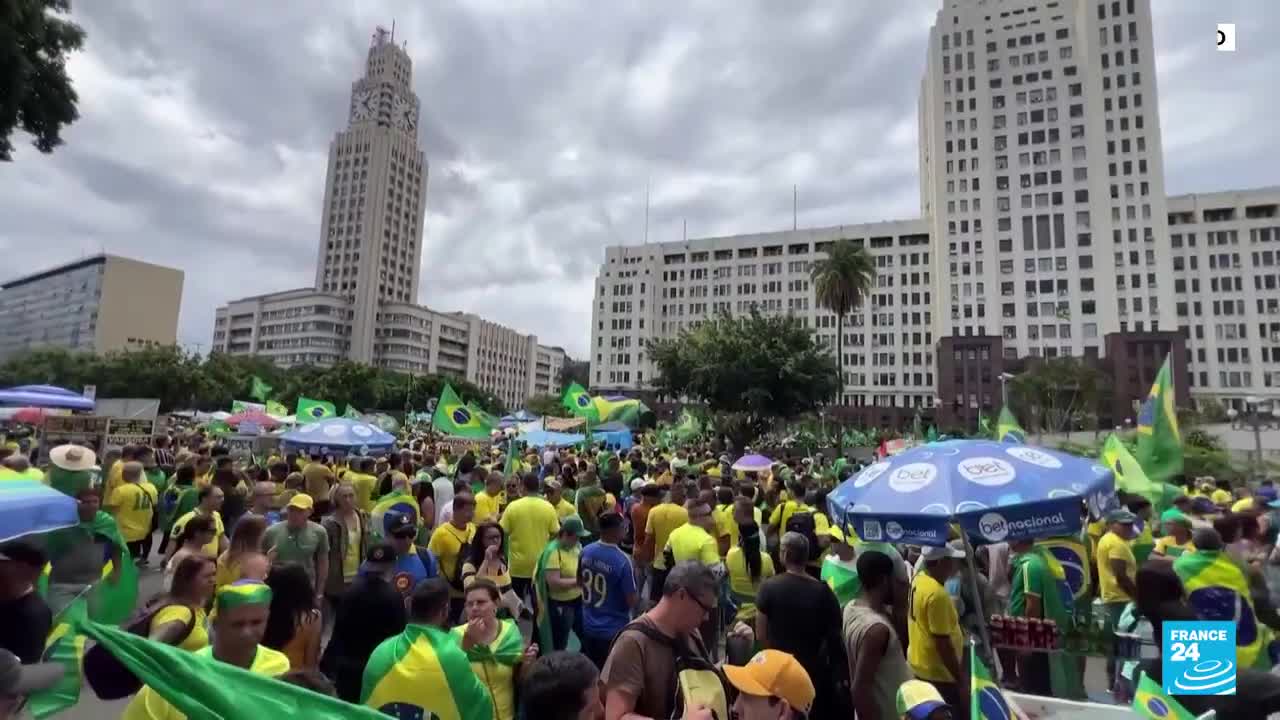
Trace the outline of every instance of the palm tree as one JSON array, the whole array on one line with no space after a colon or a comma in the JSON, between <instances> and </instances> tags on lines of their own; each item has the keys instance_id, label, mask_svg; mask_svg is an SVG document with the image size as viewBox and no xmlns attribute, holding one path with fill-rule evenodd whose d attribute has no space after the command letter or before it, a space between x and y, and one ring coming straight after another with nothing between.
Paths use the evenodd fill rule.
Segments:
<instances>
[{"instance_id":1,"label":"palm tree","mask_svg":"<svg viewBox=\"0 0 1280 720\"><path fill-rule=\"evenodd\" d=\"M810 272L814 287L816 304L834 313L837 319L837 340L836 347L837 363L840 373L840 391L841 395L845 386L843 371L843 318L861 307L875 283L876 270L873 258L865 248L848 239L839 239L830 244L826 250L827 256L814 262Z\"/></svg>"}]
</instances>

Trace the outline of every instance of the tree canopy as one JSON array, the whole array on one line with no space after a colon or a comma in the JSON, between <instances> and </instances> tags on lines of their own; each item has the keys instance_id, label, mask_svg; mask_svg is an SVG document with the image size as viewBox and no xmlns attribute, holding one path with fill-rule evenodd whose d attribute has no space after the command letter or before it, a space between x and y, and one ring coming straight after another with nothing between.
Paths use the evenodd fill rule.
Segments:
<instances>
[{"instance_id":1,"label":"tree canopy","mask_svg":"<svg viewBox=\"0 0 1280 720\"><path fill-rule=\"evenodd\" d=\"M744 413L759 417L793 417L830 398L837 391L839 374L834 359L828 351L816 343L812 331L793 316L764 316L753 309L749 314L739 316L719 315L693 328L685 328L676 337L649 341L646 347L659 371L655 384L659 392L672 397L684 397L701 400L714 411Z\"/></svg>"},{"instance_id":2,"label":"tree canopy","mask_svg":"<svg viewBox=\"0 0 1280 720\"><path fill-rule=\"evenodd\" d=\"M0 366L0 388L24 384L50 384L77 390L86 385L96 385L98 398L159 398L162 412L179 409L228 410L234 400L250 400L249 391L254 375L273 387L271 397L292 410L299 395L335 403L340 411L347 403L361 411L403 411L407 406L423 412L448 381L465 401L475 401L494 415L506 412L500 400L465 380L435 375L412 376L347 361L328 368L304 366L280 369L265 357L212 354L203 357L170 345L99 355L56 348L37 349L11 358Z\"/></svg>"},{"instance_id":3,"label":"tree canopy","mask_svg":"<svg viewBox=\"0 0 1280 720\"><path fill-rule=\"evenodd\" d=\"M84 32L77 24L58 16L70 11L70 0L5 0L0 6L0 161L11 161L13 148L10 136L18 128L32 135L35 147L46 154L62 143L61 130L79 118L76 106L78 98L66 69L67 55L83 46Z\"/></svg>"},{"instance_id":4,"label":"tree canopy","mask_svg":"<svg viewBox=\"0 0 1280 720\"><path fill-rule=\"evenodd\" d=\"M1076 357L1056 357L1035 362L1011 381L1009 389L1020 421L1041 432L1061 432L1087 428L1091 423L1096 426L1099 408L1109 392L1105 374L1093 364Z\"/></svg>"}]
</instances>

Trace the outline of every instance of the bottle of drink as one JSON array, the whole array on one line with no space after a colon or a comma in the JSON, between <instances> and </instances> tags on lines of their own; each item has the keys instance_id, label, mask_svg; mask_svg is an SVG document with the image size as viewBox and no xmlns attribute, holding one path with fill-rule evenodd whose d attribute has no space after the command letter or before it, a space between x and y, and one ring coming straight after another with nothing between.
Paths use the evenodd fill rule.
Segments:
<instances>
[{"instance_id":1,"label":"bottle of drink","mask_svg":"<svg viewBox=\"0 0 1280 720\"><path fill-rule=\"evenodd\" d=\"M1047 626L1044 620L1037 618L1029 619L1030 631L1030 643L1033 649L1044 650L1048 649L1048 641Z\"/></svg>"},{"instance_id":2,"label":"bottle of drink","mask_svg":"<svg viewBox=\"0 0 1280 720\"><path fill-rule=\"evenodd\" d=\"M1055 621L1051 619L1046 621L1047 631L1047 640L1046 645L1049 650L1062 650L1059 646L1060 640L1059 633L1059 629Z\"/></svg>"},{"instance_id":3,"label":"bottle of drink","mask_svg":"<svg viewBox=\"0 0 1280 720\"><path fill-rule=\"evenodd\" d=\"M1020 648L1025 648L1029 646L1029 630L1026 618L1019 617L1014 620L1015 628L1014 640L1013 645Z\"/></svg>"},{"instance_id":4,"label":"bottle of drink","mask_svg":"<svg viewBox=\"0 0 1280 720\"><path fill-rule=\"evenodd\" d=\"M989 630L991 637L991 642L994 647L999 647L1007 645L1005 634L1005 624L1004 617L1000 615L993 615L989 624Z\"/></svg>"}]
</instances>

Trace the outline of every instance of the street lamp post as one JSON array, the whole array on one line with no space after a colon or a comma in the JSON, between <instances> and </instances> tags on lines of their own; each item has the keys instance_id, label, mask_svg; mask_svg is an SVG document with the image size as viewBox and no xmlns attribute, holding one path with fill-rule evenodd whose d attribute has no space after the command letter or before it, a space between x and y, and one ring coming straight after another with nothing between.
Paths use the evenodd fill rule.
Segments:
<instances>
[{"instance_id":1,"label":"street lamp post","mask_svg":"<svg viewBox=\"0 0 1280 720\"><path fill-rule=\"evenodd\" d=\"M1245 397L1246 412L1242 413L1233 408L1228 409L1227 415L1233 429L1240 430L1251 429L1254 435L1255 445L1255 478L1260 479L1265 476L1265 471L1262 442L1262 429L1275 429L1277 425L1273 401L1254 396Z\"/></svg>"},{"instance_id":2,"label":"street lamp post","mask_svg":"<svg viewBox=\"0 0 1280 720\"><path fill-rule=\"evenodd\" d=\"M1001 383L1002 406L1008 406L1007 391L1007 383L1015 377L1013 374L1007 372L1003 372L998 376Z\"/></svg>"}]
</instances>

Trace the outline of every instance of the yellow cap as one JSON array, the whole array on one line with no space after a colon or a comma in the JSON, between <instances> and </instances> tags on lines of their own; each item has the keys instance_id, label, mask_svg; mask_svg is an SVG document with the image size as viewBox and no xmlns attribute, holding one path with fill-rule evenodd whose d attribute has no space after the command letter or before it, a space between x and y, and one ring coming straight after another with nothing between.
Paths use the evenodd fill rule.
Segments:
<instances>
[{"instance_id":1,"label":"yellow cap","mask_svg":"<svg viewBox=\"0 0 1280 720\"><path fill-rule=\"evenodd\" d=\"M287 507L308 511L312 510L314 506L313 498L309 495L304 493L297 493L287 502Z\"/></svg>"},{"instance_id":2,"label":"yellow cap","mask_svg":"<svg viewBox=\"0 0 1280 720\"><path fill-rule=\"evenodd\" d=\"M931 713L938 708L948 706L935 686L928 682L920 680L910 680L903 683L898 689L896 697L897 713L912 720L926 720Z\"/></svg>"},{"instance_id":3,"label":"yellow cap","mask_svg":"<svg viewBox=\"0 0 1280 720\"><path fill-rule=\"evenodd\" d=\"M775 650L764 650L759 652L744 666L723 665L723 670L728 681L741 692L754 696L775 697L785 700L793 710L809 713L816 693L813 683L805 670L791 654Z\"/></svg>"}]
</instances>

